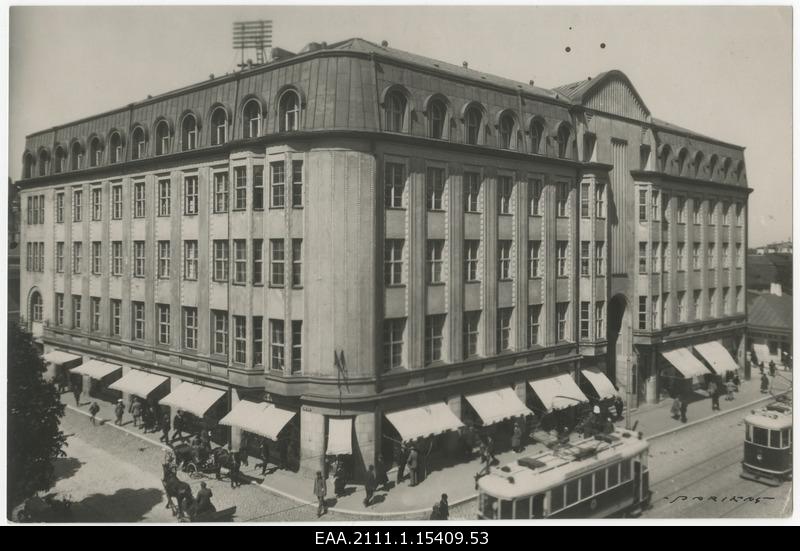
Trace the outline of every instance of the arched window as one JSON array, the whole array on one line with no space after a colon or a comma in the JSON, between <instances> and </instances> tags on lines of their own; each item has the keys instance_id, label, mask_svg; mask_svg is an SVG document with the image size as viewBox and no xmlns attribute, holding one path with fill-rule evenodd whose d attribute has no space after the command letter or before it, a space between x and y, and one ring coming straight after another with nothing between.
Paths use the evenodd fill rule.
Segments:
<instances>
[{"instance_id":1,"label":"arched window","mask_svg":"<svg viewBox=\"0 0 800 551\"><path fill-rule=\"evenodd\" d=\"M667 172L669 168L669 159L671 154L671 150L670 146L665 144L661 148L661 150L658 157L659 171L663 173Z\"/></svg>"},{"instance_id":2,"label":"arched window","mask_svg":"<svg viewBox=\"0 0 800 551\"><path fill-rule=\"evenodd\" d=\"M715 176L715 174L718 162L718 157L716 154L712 154L709 160L708 166L709 172L709 179L712 181Z\"/></svg>"},{"instance_id":3,"label":"arched window","mask_svg":"<svg viewBox=\"0 0 800 551\"><path fill-rule=\"evenodd\" d=\"M741 180L744 174L744 168L745 168L743 160L739 160L736 166L735 173L734 173L737 180L737 182Z\"/></svg>"},{"instance_id":4,"label":"arched window","mask_svg":"<svg viewBox=\"0 0 800 551\"><path fill-rule=\"evenodd\" d=\"M90 143L90 166L93 167L100 166L102 163L102 155L103 151L101 143L99 137L94 137Z\"/></svg>"},{"instance_id":5,"label":"arched window","mask_svg":"<svg viewBox=\"0 0 800 551\"><path fill-rule=\"evenodd\" d=\"M195 118L192 114L188 114L182 119L181 130L181 145L182 151L186 151L196 149L197 145L197 138L198 134L197 129L197 122Z\"/></svg>"},{"instance_id":6,"label":"arched window","mask_svg":"<svg viewBox=\"0 0 800 551\"><path fill-rule=\"evenodd\" d=\"M49 171L50 163L50 155L45 149L39 152L38 166L39 164L38 173L39 176L44 176L48 175Z\"/></svg>"},{"instance_id":7,"label":"arched window","mask_svg":"<svg viewBox=\"0 0 800 551\"><path fill-rule=\"evenodd\" d=\"M678 158L678 175L681 176L685 174L686 167L688 159L688 151L686 148L682 148L679 153Z\"/></svg>"},{"instance_id":8,"label":"arched window","mask_svg":"<svg viewBox=\"0 0 800 551\"><path fill-rule=\"evenodd\" d=\"M226 110L222 107L217 107L213 112L211 117L212 133L211 139L212 141L212 145L221 145L227 142L227 133L228 119Z\"/></svg>"},{"instance_id":9,"label":"arched window","mask_svg":"<svg viewBox=\"0 0 800 551\"><path fill-rule=\"evenodd\" d=\"M279 127L281 132L295 131L299 130L300 124L300 99L297 93L293 90L287 90L281 97L279 105Z\"/></svg>"},{"instance_id":10,"label":"arched window","mask_svg":"<svg viewBox=\"0 0 800 551\"><path fill-rule=\"evenodd\" d=\"M558 149L558 158L567 158L570 153L570 142L572 135L572 130L569 124L563 122L559 127L557 135Z\"/></svg>"},{"instance_id":11,"label":"arched window","mask_svg":"<svg viewBox=\"0 0 800 551\"><path fill-rule=\"evenodd\" d=\"M430 100L427 112L428 126L428 136L437 139L441 139L445 137L444 133L447 114L447 108L444 102L438 99Z\"/></svg>"},{"instance_id":12,"label":"arched window","mask_svg":"<svg viewBox=\"0 0 800 551\"><path fill-rule=\"evenodd\" d=\"M243 130L245 139L258 137L261 133L262 112L260 103L256 99L252 99L246 103L243 110Z\"/></svg>"},{"instance_id":13,"label":"arched window","mask_svg":"<svg viewBox=\"0 0 800 551\"><path fill-rule=\"evenodd\" d=\"M30 320L33 322L42 322L43 318L43 302L41 294L37 291L35 291L31 294L30 303Z\"/></svg>"},{"instance_id":14,"label":"arched window","mask_svg":"<svg viewBox=\"0 0 800 551\"><path fill-rule=\"evenodd\" d=\"M71 164L70 166L71 170L77 170L81 168L83 164L83 149L78 141L72 144L71 153Z\"/></svg>"},{"instance_id":15,"label":"arched window","mask_svg":"<svg viewBox=\"0 0 800 551\"><path fill-rule=\"evenodd\" d=\"M513 116L509 113L504 113L499 120L498 129L499 147L506 149L514 149L516 145L516 124Z\"/></svg>"},{"instance_id":16,"label":"arched window","mask_svg":"<svg viewBox=\"0 0 800 551\"><path fill-rule=\"evenodd\" d=\"M23 178L31 178L33 175L33 168L35 164L35 160L34 156L30 153L26 153L23 158Z\"/></svg>"},{"instance_id":17,"label":"arched window","mask_svg":"<svg viewBox=\"0 0 800 551\"><path fill-rule=\"evenodd\" d=\"M156 155L163 155L169 153L170 149L170 133L168 121L163 120L157 124L155 135L156 139Z\"/></svg>"},{"instance_id":18,"label":"arched window","mask_svg":"<svg viewBox=\"0 0 800 551\"><path fill-rule=\"evenodd\" d=\"M729 173L732 160L729 158L727 156L723 162L722 171L722 179L723 181L727 180Z\"/></svg>"},{"instance_id":19,"label":"arched window","mask_svg":"<svg viewBox=\"0 0 800 551\"><path fill-rule=\"evenodd\" d=\"M109 141L110 153L110 163L112 164L121 162L123 159L123 149L121 136L119 132L114 132L110 137Z\"/></svg>"},{"instance_id":20,"label":"arched window","mask_svg":"<svg viewBox=\"0 0 800 551\"><path fill-rule=\"evenodd\" d=\"M478 106L474 105L467 108L465 112L465 137L466 143L476 145L479 143L480 137L480 132L483 118L481 109Z\"/></svg>"},{"instance_id":21,"label":"arched window","mask_svg":"<svg viewBox=\"0 0 800 551\"><path fill-rule=\"evenodd\" d=\"M542 139L544 135L544 124L542 120L538 119L534 119L531 123L530 130L531 153L537 154L540 153L541 143L542 145Z\"/></svg>"},{"instance_id":22,"label":"arched window","mask_svg":"<svg viewBox=\"0 0 800 551\"><path fill-rule=\"evenodd\" d=\"M397 132L403 132L405 129L405 122L407 102L406 97L399 91L395 91L388 94L385 101L386 127L386 131Z\"/></svg>"},{"instance_id":23,"label":"arched window","mask_svg":"<svg viewBox=\"0 0 800 551\"><path fill-rule=\"evenodd\" d=\"M59 145L55 151L55 173L63 173L66 169L66 164L67 156L66 152L63 147Z\"/></svg>"},{"instance_id":24,"label":"arched window","mask_svg":"<svg viewBox=\"0 0 800 551\"><path fill-rule=\"evenodd\" d=\"M703 152L697 151L694 157L694 167L695 177L699 177L702 175L701 171L703 163L704 157Z\"/></svg>"},{"instance_id":25,"label":"arched window","mask_svg":"<svg viewBox=\"0 0 800 551\"><path fill-rule=\"evenodd\" d=\"M140 125L133 130L131 138L132 148L132 158L135 160L144 158L146 153L146 136L144 130Z\"/></svg>"}]
</instances>

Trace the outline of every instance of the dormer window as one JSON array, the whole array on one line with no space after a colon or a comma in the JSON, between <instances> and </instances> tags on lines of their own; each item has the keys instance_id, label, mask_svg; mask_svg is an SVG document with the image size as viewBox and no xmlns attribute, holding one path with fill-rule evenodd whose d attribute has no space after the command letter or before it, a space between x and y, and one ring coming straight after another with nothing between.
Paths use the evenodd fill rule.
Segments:
<instances>
[{"instance_id":1,"label":"dormer window","mask_svg":"<svg viewBox=\"0 0 800 551\"><path fill-rule=\"evenodd\" d=\"M428 122L428 134L430 138L439 139L444 138L444 133L447 109L443 101L439 100L432 100L429 105L427 114Z\"/></svg>"},{"instance_id":2,"label":"dormer window","mask_svg":"<svg viewBox=\"0 0 800 551\"><path fill-rule=\"evenodd\" d=\"M169 124L163 120L156 126L156 155L158 156L167 154L170 150L170 135Z\"/></svg>"},{"instance_id":3,"label":"dormer window","mask_svg":"<svg viewBox=\"0 0 800 551\"><path fill-rule=\"evenodd\" d=\"M407 101L404 95L398 91L394 91L387 95L385 104L386 118L386 130L392 132L403 132L405 128L405 120Z\"/></svg>"},{"instance_id":4,"label":"dormer window","mask_svg":"<svg viewBox=\"0 0 800 551\"><path fill-rule=\"evenodd\" d=\"M283 132L295 131L299 130L300 116L300 99L296 91L290 90L282 94L279 107L280 131Z\"/></svg>"},{"instance_id":5,"label":"dormer window","mask_svg":"<svg viewBox=\"0 0 800 551\"><path fill-rule=\"evenodd\" d=\"M695 155L694 160L694 165L695 177L701 177L701 170L703 162L704 157L702 152L698 151Z\"/></svg>"},{"instance_id":6,"label":"dormer window","mask_svg":"<svg viewBox=\"0 0 800 551\"><path fill-rule=\"evenodd\" d=\"M669 145L664 145L661 150L658 157L659 171L665 174L668 170L668 164L671 151Z\"/></svg>"},{"instance_id":7,"label":"dormer window","mask_svg":"<svg viewBox=\"0 0 800 551\"><path fill-rule=\"evenodd\" d=\"M678 158L678 175L682 177L685 173L688 157L688 149L684 148L680 150Z\"/></svg>"},{"instance_id":8,"label":"dormer window","mask_svg":"<svg viewBox=\"0 0 800 551\"><path fill-rule=\"evenodd\" d=\"M227 129L228 123L226 110L222 107L217 107L213 112L211 117L212 133L212 145L221 145L227 142Z\"/></svg>"},{"instance_id":9,"label":"dormer window","mask_svg":"<svg viewBox=\"0 0 800 551\"><path fill-rule=\"evenodd\" d=\"M197 122L194 116L188 113L183 119L181 127L181 146L183 151L186 151L196 149L197 145L197 137L198 133L197 128Z\"/></svg>"},{"instance_id":10,"label":"dormer window","mask_svg":"<svg viewBox=\"0 0 800 551\"><path fill-rule=\"evenodd\" d=\"M557 136L558 150L558 158L567 158L569 153L569 149L572 132L570 126L566 123L562 123L559 128Z\"/></svg>"},{"instance_id":11,"label":"dormer window","mask_svg":"<svg viewBox=\"0 0 800 551\"><path fill-rule=\"evenodd\" d=\"M245 139L258 137L261 133L261 126L262 116L261 107L258 101L254 99L252 99L246 103L243 110L244 134Z\"/></svg>"},{"instance_id":12,"label":"dormer window","mask_svg":"<svg viewBox=\"0 0 800 551\"><path fill-rule=\"evenodd\" d=\"M71 170L77 170L81 168L83 164L83 150L79 142L75 142L71 149Z\"/></svg>"},{"instance_id":13,"label":"dormer window","mask_svg":"<svg viewBox=\"0 0 800 551\"><path fill-rule=\"evenodd\" d=\"M35 159L33 155L29 153L26 153L23 158L23 178L31 178L33 175L33 168L35 164Z\"/></svg>"},{"instance_id":14,"label":"dormer window","mask_svg":"<svg viewBox=\"0 0 800 551\"><path fill-rule=\"evenodd\" d=\"M132 136L132 144L133 148L132 153L134 160L141 159L145 157L146 149L146 141L144 129L142 127L138 127L134 129Z\"/></svg>"},{"instance_id":15,"label":"dormer window","mask_svg":"<svg viewBox=\"0 0 800 551\"><path fill-rule=\"evenodd\" d=\"M114 132L111 136L109 140L110 154L110 163L113 164L121 162L123 158L122 140L119 132Z\"/></svg>"},{"instance_id":16,"label":"dormer window","mask_svg":"<svg viewBox=\"0 0 800 551\"><path fill-rule=\"evenodd\" d=\"M544 135L544 124L540 119L536 119L531 122L530 133L531 153L538 154L540 153L542 138Z\"/></svg>"},{"instance_id":17,"label":"dormer window","mask_svg":"<svg viewBox=\"0 0 800 551\"><path fill-rule=\"evenodd\" d=\"M479 143L482 120L482 113L479 107L473 105L466 109L465 114L465 135L466 143L476 145Z\"/></svg>"},{"instance_id":18,"label":"dormer window","mask_svg":"<svg viewBox=\"0 0 800 551\"><path fill-rule=\"evenodd\" d=\"M510 113L504 113L500 118L498 126L499 134L498 136L499 140L499 147L506 149L514 149L516 144L516 131L515 126L516 126L514 118Z\"/></svg>"},{"instance_id":19,"label":"dormer window","mask_svg":"<svg viewBox=\"0 0 800 551\"><path fill-rule=\"evenodd\" d=\"M39 158L38 162L39 166L38 175L41 176L45 176L49 173L50 159L49 153L45 150L42 150L39 154Z\"/></svg>"},{"instance_id":20,"label":"dormer window","mask_svg":"<svg viewBox=\"0 0 800 551\"><path fill-rule=\"evenodd\" d=\"M66 164L67 156L66 152L62 146L57 146L55 153L55 164L54 168L56 173L63 173L66 169Z\"/></svg>"},{"instance_id":21,"label":"dormer window","mask_svg":"<svg viewBox=\"0 0 800 551\"><path fill-rule=\"evenodd\" d=\"M95 167L102 165L102 154L103 152L101 143L99 137L96 137L91 140L90 145L90 166Z\"/></svg>"}]
</instances>

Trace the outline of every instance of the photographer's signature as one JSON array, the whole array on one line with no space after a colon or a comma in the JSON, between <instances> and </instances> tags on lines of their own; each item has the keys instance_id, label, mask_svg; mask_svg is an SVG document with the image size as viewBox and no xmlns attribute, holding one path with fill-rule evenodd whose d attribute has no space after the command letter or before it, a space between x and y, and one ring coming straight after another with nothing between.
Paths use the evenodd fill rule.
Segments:
<instances>
[{"instance_id":1,"label":"photographer's signature","mask_svg":"<svg viewBox=\"0 0 800 551\"><path fill-rule=\"evenodd\" d=\"M672 504L679 502L700 502L729 503L748 503L759 504L768 500L774 500L774 497L733 496L689 496L682 495L678 496L666 496L662 498Z\"/></svg>"}]
</instances>

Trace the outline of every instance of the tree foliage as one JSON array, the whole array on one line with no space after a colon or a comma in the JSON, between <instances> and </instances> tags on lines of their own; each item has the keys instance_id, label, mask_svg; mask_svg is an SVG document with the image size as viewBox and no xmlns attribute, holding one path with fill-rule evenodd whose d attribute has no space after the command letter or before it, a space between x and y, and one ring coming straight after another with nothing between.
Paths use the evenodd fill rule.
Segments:
<instances>
[{"instance_id":1,"label":"tree foliage","mask_svg":"<svg viewBox=\"0 0 800 551\"><path fill-rule=\"evenodd\" d=\"M15 323L9 323L7 346L8 353L7 448L7 510L10 514L12 508L37 492L51 488L55 482L53 462L55 458L65 456L66 437L60 429L60 421L65 408L53 383L44 380L45 366L31 334Z\"/></svg>"}]
</instances>

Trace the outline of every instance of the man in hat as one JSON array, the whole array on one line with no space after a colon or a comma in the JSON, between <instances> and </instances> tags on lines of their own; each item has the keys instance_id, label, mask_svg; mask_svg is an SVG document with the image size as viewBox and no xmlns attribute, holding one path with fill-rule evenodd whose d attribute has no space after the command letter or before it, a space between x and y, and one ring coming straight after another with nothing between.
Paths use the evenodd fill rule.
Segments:
<instances>
[{"instance_id":1,"label":"man in hat","mask_svg":"<svg viewBox=\"0 0 800 551\"><path fill-rule=\"evenodd\" d=\"M410 486L416 486L419 481L419 472L418 474L419 462L418 453L415 446L412 446L408 455L407 463L406 464L408 468L410 475Z\"/></svg>"},{"instance_id":2,"label":"man in hat","mask_svg":"<svg viewBox=\"0 0 800 551\"><path fill-rule=\"evenodd\" d=\"M168 412L164 412L162 417L161 424L162 435L159 440L168 444L170 443L169 436L169 432L171 427L170 418Z\"/></svg>"},{"instance_id":3,"label":"man in hat","mask_svg":"<svg viewBox=\"0 0 800 551\"><path fill-rule=\"evenodd\" d=\"M141 420L142 416L142 406L141 402L138 398L134 398L134 400L131 406L131 414L133 418L133 425L138 428L142 424Z\"/></svg>"},{"instance_id":4,"label":"man in hat","mask_svg":"<svg viewBox=\"0 0 800 551\"><path fill-rule=\"evenodd\" d=\"M180 436L180 440L184 438L183 434L184 426L183 414L182 410L178 410L175 416L173 424L174 430L171 441L177 440L175 439Z\"/></svg>"},{"instance_id":5,"label":"man in hat","mask_svg":"<svg viewBox=\"0 0 800 551\"><path fill-rule=\"evenodd\" d=\"M365 487L366 496L363 501L364 507L368 507L371 503L377 485L375 471L373 465L369 465L368 470L366 474Z\"/></svg>"},{"instance_id":6,"label":"man in hat","mask_svg":"<svg viewBox=\"0 0 800 551\"><path fill-rule=\"evenodd\" d=\"M91 423L94 425L96 424L96 416L99 411L100 411L100 407L95 400L90 406L89 410Z\"/></svg>"},{"instance_id":7,"label":"man in hat","mask_svg":"<svg viewBox=\"0 0 800 551\"><path fill-rule=\"evenodd\" d=\"M317 470L314 485L314 494L318 501L318 505L317 516L319 517L327 511L327 508L325 502L325 498L327 491L326 483L322 476L322 472Z\"/></svg>"},{"instance_id":8,"label":"man in hat","mask_svg":"<svg viewBox=\"0 0 800 551\"><path fill-rule=\"evenodd\" d=\"M439 503L439 510L440 520L449 520L449 508L448 497L446 493L441 494L441 499Z\"/></svg>"},{"instance_id":9,"label":"man in hat","mask_svg":"<svg viewBox=\"0 0 800 551\"><path fill-rule=\"evenodd\" d=\"M115 423L117 425L122 425L122 419L125 409L124 403L122 399L118 399L115 408L115 418L116 416Z\"/></svg>"},{"instance_id":10,"label":"man in hat","mask_svg":"<svg viewBox=\"0 0 800 551\"><path fill-rule=\"evenodd\" d=\"M196 514L202 514L208 512L214 512L215 508L211 501L213 494L210 489L208 489L205 482L200 482L201 489L197 492L196 505Z\"/></svg>"}]
</instances>

